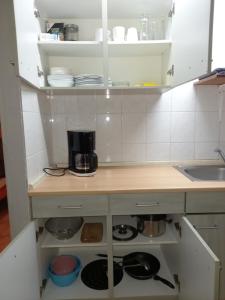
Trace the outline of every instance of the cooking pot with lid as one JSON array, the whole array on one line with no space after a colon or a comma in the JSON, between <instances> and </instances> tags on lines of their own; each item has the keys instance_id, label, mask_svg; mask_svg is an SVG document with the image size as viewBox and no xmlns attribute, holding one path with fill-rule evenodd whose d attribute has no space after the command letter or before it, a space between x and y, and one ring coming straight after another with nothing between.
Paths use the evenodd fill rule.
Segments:
<instances>
[{"instance_id":1,"label":"cooking pot with lid","mask_svg":"<svg viewBox=\"0 0 225 300\"><path fill-rule=\"evenodd\" d=\"M166 215L160 214L156 215L152 214L153 215L137 215L137 230L142 234L145 236L150 237L156 237L161 235L165 233L166 229Z\"/></svg>"}]
</instances>

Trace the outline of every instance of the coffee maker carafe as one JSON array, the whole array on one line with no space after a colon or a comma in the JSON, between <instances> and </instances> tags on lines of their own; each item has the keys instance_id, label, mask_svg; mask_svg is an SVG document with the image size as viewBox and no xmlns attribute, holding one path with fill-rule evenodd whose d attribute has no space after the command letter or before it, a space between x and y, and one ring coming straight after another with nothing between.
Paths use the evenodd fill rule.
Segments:
<instances>
[{"instance_id":1,"label":"coffee maker carafe","mask_svg":"<svg viewBox=\"0 0 225 300\"><path fill-rule=\"evenodd\" d=\"M69 172L75 175L80 176L93 176L96 172L98 165L98 161L96 153L94 152L95 148L95 131L67 131L68 141L69 163Z\"/></svg>"}]
</instances>

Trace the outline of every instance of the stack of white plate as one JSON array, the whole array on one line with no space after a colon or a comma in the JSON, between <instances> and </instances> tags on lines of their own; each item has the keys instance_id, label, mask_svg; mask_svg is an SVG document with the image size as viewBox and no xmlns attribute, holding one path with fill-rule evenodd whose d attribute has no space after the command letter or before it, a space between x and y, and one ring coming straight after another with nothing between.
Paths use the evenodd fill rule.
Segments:
<instances>
[{"instance_id":1,"label":"stack of white plate","mask_svg":"<svg viewBox=\"0 0 225 300\"><path fill-rule=\"evenodd\" d=\"M104 81L103 80L103 76L98 75L94 74L81 74L74 77L75 82L75 86L103 86Z\"/></svg>"},{"instance_id":2,"label":"stack of white plate","mask_svg":"<svg viewBox=\"0 0 225 300\"><path fill-rule=\"evenodd\" d=\"M71 75L48 75L47 78L48 84L53 87L73 87L74 85L74 77Z\"/></svg>"},{"instance_id":3,"label":"stack of white plate","mask_svg":"<svg viewBox=\"0 0 225 300\"><path fill-rule=\"evenodd\" d=\"M50 70L50 75L71 75L72 73L71 69L64 67L51 67Z\"/></svg>"}]
</instances>

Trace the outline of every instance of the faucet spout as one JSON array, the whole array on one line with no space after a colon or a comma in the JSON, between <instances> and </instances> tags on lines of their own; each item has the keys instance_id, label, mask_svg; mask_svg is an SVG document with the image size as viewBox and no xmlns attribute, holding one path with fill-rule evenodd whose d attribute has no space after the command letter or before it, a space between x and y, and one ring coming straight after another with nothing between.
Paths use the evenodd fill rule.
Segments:
<instances>
[{"instance_id":1,"label":"faucet spout","mask_svg":"<svg viewBox=\"0 0 225 300\"><path fill-rule=\"evenodd\" d=\"M222 159L224 162L225 164L225 155L223 151L219 148L216 148L214 151L219 154L219 155Z\"/></svg>"}]
</instances>

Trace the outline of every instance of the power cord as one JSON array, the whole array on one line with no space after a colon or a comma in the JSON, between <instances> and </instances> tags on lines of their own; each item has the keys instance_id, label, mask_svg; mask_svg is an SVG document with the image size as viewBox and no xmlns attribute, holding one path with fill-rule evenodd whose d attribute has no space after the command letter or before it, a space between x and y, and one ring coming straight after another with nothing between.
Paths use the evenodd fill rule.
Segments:
<instances>
[{"instance_id":1,"label":"power cord","mask_svg":"<svg viewBox=\"0 0 225 300\"><path fill-rule=\"evenodd\" d=\"M66 172L66 170L70 169L68 168L43 168L43 172L44 172L49 175L52 176L61 177L59 176L64 176ZM60 173L56 173L59 171L61 171Z\"/></svg>"}]
</instances>

